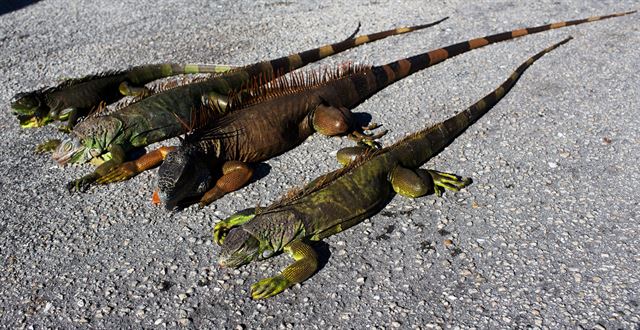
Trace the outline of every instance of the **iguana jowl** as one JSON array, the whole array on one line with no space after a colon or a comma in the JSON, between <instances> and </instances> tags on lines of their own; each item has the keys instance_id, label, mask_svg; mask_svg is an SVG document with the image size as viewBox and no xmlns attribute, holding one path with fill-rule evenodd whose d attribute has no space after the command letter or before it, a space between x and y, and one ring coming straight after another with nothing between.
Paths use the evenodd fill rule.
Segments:
<instances>
[{"instance_id":1,"label":"iguana jowl","mask_svg":"<svg viewBox=\"0 0 640 330\"><path fill-rule=\"evenodd\" d=\"M222 247L219 259L220 266L235 268L253 261L266 259L282 251L288 253L295 261L276 276L259 281L251 287L251 294L254 299L266 298L277 294L294 284L304 281L316 271L318 263L316 254L309 242L321 240L355 225L378 212L397 194L414 198L448 189L456 191L470 183L470 179L464 179L452 174L418 168L447 146L490 109L508 93L526 69L540 57L570 40L569 38L542 51L526 61L498 88L464 111L436 125L408 136L393 145L380 150L375 150L359 147L362 153L342 169L323 175L299 190L291 192L281 200L264 209L246 210L235 214L216 225L214 229L214 238ZM354 147L340 154L353 155Z\"/></svg>"},{"instance_id":2,"label":"iguana jowl","mask_svg":"<svg viewBox=\"0 0 640 330\"><path fill-rule=\"evenodd\" d=\"M99 107L102 102L109 104L117 101L126 96L144 97L153 93L143 85L159 79L180 74L205 73L221 73L229 71L235 67L223 65L187 64L164 63L136 66L125 70L115 71L110 71L77 79L68 79L54 87L43 88L38 90L16 94L11 101L11 106L22 127L41 127L53 121L68 121L67 128L72 129L78 118L88 115L90 111Z\"/></svg>"},{"instance_id":3,"label":"iguana jowl","mask_svg":"<svg viewBox=\"0 0 640 330\"><path fill-rule=\"evenodd\" d=\"M108 115L91 117L76 125L70 137L59 144L52 157L62 164L71 163L84 163L107 153L111 153L111 159L98 167L94 172L70 183L67 187L71 190L86 190L91 183L124 161L129 151L156 142L174 137L186 132L185 123L190 124L194 110L204 105L215 108L214 116L223 116L226 111L229 94L241 88L247 83L260 77L274 78L304 66L310 63L368 42L375 41L386 37L423 29L439 23L445 19L436 22L410 27L405 27L347 39L341 42L324 46L272 60L252 64L208 80L174 88L165 92L158 93ZM155 151L154 155L161 155L167 152L162 148Z\"/></svg>"},{"instance_id":4,"label":"iguana jowl","mask_svg":"<svg viewBox=\"0 0 640 330\"><path fill-rule=\"evenodd\" d=\"M355 67L319 78L315 75L284 77L277 80L267 87L260 86L257 91L249 91L253 98L243 101L243 107L230 113L224 121L196 131L179 149L166 155L167 159L158 172L158 198L170 209L198 197L202 207L227 193L239 189L252 178L252 169L247 163L263 161L289 150L298 145L315 131L331 136L358 133L359 129L353 126L350 109L390 84L416 72L468 51L485 45L551 29L624 15L624 13L551 24L538 27L521 29L466 41L380 66L370 67ZM99 184L125 179L162 161L161 157L142 157L139 162L129 162L98 180Z\"/></svg>"}]
</instances>

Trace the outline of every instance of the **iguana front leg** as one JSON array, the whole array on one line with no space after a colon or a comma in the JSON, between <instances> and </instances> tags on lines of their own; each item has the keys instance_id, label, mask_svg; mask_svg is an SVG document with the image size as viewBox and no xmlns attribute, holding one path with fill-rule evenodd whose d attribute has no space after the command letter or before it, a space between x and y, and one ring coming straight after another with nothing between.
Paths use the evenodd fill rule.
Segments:
<instances>
[{"instance_id":1,"label":"iguana front leg","mask_svg":"<svg viewBox=\"0 0 640 330\"><path fill-rule=\"evenodd\" d=\"M226 236L230 230L247 222L255 217L255 208L250 208L236 213L232 216L217 223L214 227L213 234L213 238L216 243L221 246L223 243Z\"/></svg>"},{"instance_id":2,"label":"iguana front leg","mask_svg":"<svg viewBox=\"0 0 640 330\"><path fill-rule=\"evenodd\" d=\"M445 190L458 191L472 183L471 178L463 178L454 174L430 170L419 169L414 170L398 166L393 169L389 175L389 179L395 192L401 195L413 198L420 197L433 192L440 197Z\"/></svg>"},{"instance_id":3,"label":"iguana front leg","mask_svg":"<svg viewBox=\"0 0 640 330\"><path fill-rule=\"evenodd\" d=\"M107 184L120 181L125 181L140 173L159 165L166 157L168 153L176 149L176 147L170 146L171 147L164 146L148 153L133 161L125 162L114 168L104 175L99 177L96 181L97 184Z\"/></svg>"},{"instance_id":4,"label":"iguana front leg","mask_svg":"<svg viewBox=\"0 0 640 330\"><path fill-rule=\"evenodd\" d=\"M220 198L226 194L241 188L250 180L253 175L253 169L246 163L239 161L226 161L222 167L222 175L216 182L215 186L204 194L204 195L199 202L199 206L203 207Z\"/></svg>"},{"instance_id":5,"label":"iguana front leg","mask_svg":"<svg viewBox=\"0 0 640 330\"><path fill-rule=\"evenodd\" d=\"M94 172L91 173L73 181L69 182L66 186L67 190L71 192L76 191L82 192L86 192L90 186L96 182L100 177L106 174L114 168L118 166L123 163L126 156L126 153L124 149L121 145L113 145L110 149L111 159L105 162L96 168Z\"/></svg>"},{"instance_id":6,"label":"iguana front leg","mask_svg":"<svg viewBox=\"0 0 640 330\"><path fill-rule=\"evenodd\" d=\"M144 98L149 96L154 93L148 88L144 86L136 86L127 81L125 81L119 84L119 91L122 95L127 96L131 96L133 97Z\"/></svg>"},{"instance_id":7,"label":"iguana front leg","mask_svg":"<svg viewBox=\"0 0 640 330\"><path fill-rule=\"evenodd\" d=\"M283 291L294 284L302 282L310 277L317 270L318 266L317 254L311 246L300 240L294 240L284 247L284 251L296 261L287 267L278 275L270 278L264 279L251 286L251 295L253 299L261 299L273 296Z\"/></svg>"}]
</instances>

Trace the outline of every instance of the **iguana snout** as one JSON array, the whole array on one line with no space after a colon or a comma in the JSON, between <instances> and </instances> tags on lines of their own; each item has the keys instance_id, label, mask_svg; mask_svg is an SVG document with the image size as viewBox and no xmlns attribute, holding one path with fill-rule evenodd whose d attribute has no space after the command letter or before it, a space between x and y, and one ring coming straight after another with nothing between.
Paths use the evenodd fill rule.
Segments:
<instances>
[{"instance_id":1,"label":"iguana snout","mask_svg":"<svg viewBox=\"0 0 640 330\"><path fill-rule=\"evenodd\" d=\"M39 94L33 93L18 93L10 101L12 112L18 119L21 127L26 128L45 126L48 121L44 120L48 113L49 109L45 102L41 98Z\"/></svg>"}]
</instances>

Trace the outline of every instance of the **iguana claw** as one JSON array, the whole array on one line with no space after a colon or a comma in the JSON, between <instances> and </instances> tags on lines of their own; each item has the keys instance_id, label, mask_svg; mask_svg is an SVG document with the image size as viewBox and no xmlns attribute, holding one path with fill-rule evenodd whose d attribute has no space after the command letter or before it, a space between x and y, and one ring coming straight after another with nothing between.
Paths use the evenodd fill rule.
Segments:
<instances>
[{"instance_id":1,"label":"iguana claw","mask_svg":"<svg viewBox=\"0 0 640 330\"><path fill-rule=\"evenodd\" d=\"M375 123L369 124L371 125L361 127L361 130L356 130L349 134L348 137L353 140L359 143L359 144L363 144L376 149L382 148L381 147L380 143L376 141L378 139L387 134L389 130L384 130L376 134L366 132L371 130L379 128L381 125Z\"/></svg>"},{"instance_id":2,"label":"iguana claw","mask_svg":"<svg viewBox=\"0 0 640 330\"><path fill-rule=\"evenodd\" d=\"M86 192L95 181L97 180L98 176L93 173L88 175L87 175L79 179L74 180L70 182L66 185L66 189L71 193L76 192Z\"/></svg>"},{"instance_id":3,"label":"iguana claw","mask_svg":"<svg viewBox=\"0 0 640 330\"><path fill-rule=\"evenodd\" d=\"M262 299L266 298L271 297L283 291L288 288L291 284L283 275L278 275L273 277L262 280L258 282L251 286L251 295L253 299Z\"/></svg>"},{"instance_id":4,"label":"iguana claw","mask_svg":"<svg viewBox=\"0 0 640 330\"><path fill-rule=\"evenodd\" d=\"M432 170L427 170L433 179L434 187L434 193L440 198L445 190L458 191L472 183L472 178L463 178L454 174Z\"/></svg>"}]
</instances>

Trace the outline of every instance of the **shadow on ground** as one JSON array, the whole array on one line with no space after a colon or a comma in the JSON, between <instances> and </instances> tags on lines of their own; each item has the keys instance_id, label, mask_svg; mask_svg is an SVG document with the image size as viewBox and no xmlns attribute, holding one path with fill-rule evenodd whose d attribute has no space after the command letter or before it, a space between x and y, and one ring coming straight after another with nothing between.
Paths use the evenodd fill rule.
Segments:
<instances>
[{"instance_id":1,"label":"shadow on ground","mask_svg":"<svg viewBox=\"0 0 640 330\"><path fill-rule=\"evenodd\" d=\"M35 3L39 1L40 0L3 0L1 1L0 2L0 15L3 15L11 12L25 7Z\"/></svg>"}]
</instances>

